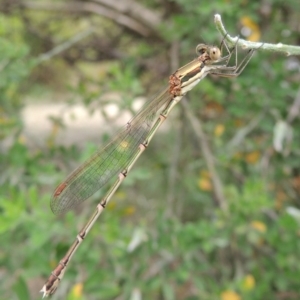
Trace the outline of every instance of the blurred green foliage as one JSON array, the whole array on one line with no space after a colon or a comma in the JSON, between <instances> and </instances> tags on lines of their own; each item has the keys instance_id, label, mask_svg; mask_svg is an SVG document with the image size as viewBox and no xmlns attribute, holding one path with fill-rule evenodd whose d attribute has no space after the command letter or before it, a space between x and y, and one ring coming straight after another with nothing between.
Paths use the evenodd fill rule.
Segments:
<instances>
[{"instance_id":1,"label":"blurred green foliage","mask_svg":"<svg viewBox=\"0 0 300 300\"><path fill-rule=\"evenodd\" d=\"M224 191L227 209L223 210L216 204L212 181L196 137L185 114L180 105L133 169L74 257L53 299L81 300L86 299L182 299L225 300L300 299L300 268L298 263L300 250L300 129L299 112L293 115L293 107L299 103L300 58L263 54L258 52L239 78L231 79L211 77L206 79L187 96L195 115L202 123ZM30 104L64 102L70 111L74 104L83 103L92 117L99 108L107 122L111 121L103 107L114 104L120 112L135 112L135 97L156 92L165 86L174 65L174 49L178 48L175 57L182 65L194 57L194 48L199 42L214 43L220 39L213 23L213 13L220 13L231 35L241 34L243 38L296 45L300 43L299 22L300 5L295 1L213 1L204 3L200 1L155 1L145 0L138 3L160 16L160 22L150 36L146 37L123 26L116 20L93 14L55 10L30 9L25 0L22 6L5 1L0 6L0 209L0 299L39 299L38 291L66 251L107 188L103 189L78 209L57 218L49 209L51 193L67 174L93 153L99 144L105 144L113 134L106 126L98 135L98 140L71 145L64 144L59 137L68 127L63 117L50 117L51 129L44 138L45 144L38 143L27 134L22 111ZM94 27L93 34L42 63L39 58L81 31ZM273 143L280 135L279 144L283 149L275 151ZM41 126L36 115L36 131ZM71 6L73 1L60 1Z\"/></svg>"}]
</instances>

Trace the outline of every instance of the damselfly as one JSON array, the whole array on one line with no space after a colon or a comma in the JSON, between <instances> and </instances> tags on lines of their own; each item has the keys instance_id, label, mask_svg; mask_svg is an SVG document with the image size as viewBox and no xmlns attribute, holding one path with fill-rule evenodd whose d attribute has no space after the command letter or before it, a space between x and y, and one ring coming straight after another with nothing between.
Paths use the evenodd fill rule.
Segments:
<instances>
[{"instance_id":1,"label":"damselfly","mask_svg":"<svg viewBox=\"0 0 300 300\"><path fill-rule=\"evenodd\" d=\"M95 211L87 223L78 234L73 244L54 270L46 282L41 291L44 297L51 295L55 292L61 280L72 257L87 234L90 230L121 183L127 175L139 157L148 146L155 133L163 122L168 116L173 107L181 100L183 96L202 80L208 74L213 74L225 77L236 77L241 73L252 57L254 49L250 50L240 64L237 63L237 46L230 50L223 39L223 41L220 48L203 44L198 45L196 49L198 57L172 74L169 79L169 86L155 98L151 101L147 102L135 117L127 123L124 129L107 145L96 153L88 160L67 177L55 190L51 200L51 205L52 211L56 214L61 214L90 197L114 176L118 176L107 193L101 200L97 206ZM229 66L228 64L234 52L235 54L235 66ZM221 53L223 46L226 48L227 55L222 58Z\"/></svg>"}]
</instances>

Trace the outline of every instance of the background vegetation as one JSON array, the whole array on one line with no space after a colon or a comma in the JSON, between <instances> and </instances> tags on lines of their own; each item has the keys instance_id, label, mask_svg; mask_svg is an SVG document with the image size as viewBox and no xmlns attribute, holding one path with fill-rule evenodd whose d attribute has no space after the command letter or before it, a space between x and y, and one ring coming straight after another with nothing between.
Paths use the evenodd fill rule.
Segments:
<instances>
[{"instance_id":1,"label":"background vegetation","mask_svg":"<svg viewBox=\"0 0 300 300\"><path fill-rule=\"evenodd\" d=\"M56 294L52 299L167 299L219 299L223 300L300 299L300 211L300 119L299 58L258 52L238 79L208 77L187 96L192 116L200 122L204 134L200 140L190 124L191 117L180 103L134 168L76 254ZM107 188L103 189L76 210L59 217L54 216L48 206L51 193L67 174L108 140L120 125L104 108L117 106L118 114L135 111L136 97L152 95L167 85L169 74L195 57L194 47L201 42L219 44L220 38L213 23L213 14L220 13L231 35L239 35L249 40L300 45L300 1L212 1L180 0L108 1L100 0L78 1L2 1L0 5L0 167L0 299L38 299L42 285L65 252ZM91 116L99 119L99 127L86 129L84 122L70 135L66 133L78 117L72 109L82 103ZM207 170L207 158L202 155L201 146L206 140L216 171L214 175ZM42 131L41 115L34 109L41 104L48 113L49 128ZM23 114L28 107L34 131L29 131ZM64 104L60 114L50 114L50 107ZM220 179L221 189L217 191L213 182L215 175ZM222 195L225 206L220 206L218 192ZM72 122L66 122L65 114L72 115ZM90 133L97 137L89 139Z\"/></svg>"}]
</instances>

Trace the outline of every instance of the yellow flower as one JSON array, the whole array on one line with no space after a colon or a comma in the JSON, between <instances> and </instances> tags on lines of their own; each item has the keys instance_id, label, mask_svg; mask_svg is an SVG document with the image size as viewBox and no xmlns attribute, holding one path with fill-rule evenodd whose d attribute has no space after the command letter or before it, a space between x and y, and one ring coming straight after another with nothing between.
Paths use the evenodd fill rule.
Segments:
<instances>
[{"instance_id":1,"label":"yellow flower","mask_svg":"<svg viewBox=\"0 0 300 300\"><path fill-rule=\"evenodd\" d=\"M250 33L247 38L250 41L254 41L252 42L258 41L260 40L261 34L260 29L257 23L254 22L250 17L246 16L240 19L240 21L242 25L250 30Z\"/></svg>"},{"instance_id":2,"label":"yellow flower","mask_svg":"<svg viewBox=\"0 0 300 300\"><path fill-rule=\"evenodd\" d=\"M114 202L109 202L106 207L108 210L115 210L116 206L116 202L112 201Z\"/></svg>"},{"instance_id":3,"label":"yellow flower","mask_svg":"<svg viewBox=\"0 0 300 300\"><path fill-rule=\"evenodd\" d=\"M253 289L255 285L255 279L252 275L248 274L250 275L247 275L244 279L242 284L245 291L246 290L248 291Z\"/></svg>"},{"instance_id":4,"label":"yellow flower","mask_svg":"<svg viewBox=\"0 0 300 300\"><path fill-rule=\"evenodd\" d=\"M210 177L210 173L206 170L202 170L200 173L200 179L198 181L198 185L201 190L206 191L211 191L212 189L212 185Z\"/></svg>"},{"instance_id":5,"label":"yellow flower","mask_svg":"<svg viewBox=\"0 0 300 300\"><path fill-rule=\"evenodd\" d=\"M215 127L214 132L215 136L218 137L222 135L224 133L225 129L224 125L220 124L219 124Z\"/></svg>"},{"instance_id":6,"label":"yellow flower","mask_svg":"<svg viewBox=\"0 0 300 300\"><path fill-rule=\"evenodd\" d=\"M136 209L134 206L128 206L124 211L124 215L129 216L133 215L135 213Z\"/></svg>"},{"instance_id":7,"label":"yellow flower","mask_svg":"<svg viewBox=\"0 0 300 300\"><path fill-rule=\"evenodd\" d=\"M78 283L74 285L72 289L71 293L75 300L76 299L80 299L82 297L83 285L82 283Z\"/></svg>"},{"instance_id":8,"label":"yellow flower","mask_svg":"<svg viewBox=\"0 0 300 300\"><path fill-rule=\"evenodd\" d=\"M251 152L246 154L245 157L246 162L250 164L254 164L255 163L259 160L260 156L260 152L258 151L253 151Z\"/></svg>"},{"instance_id":9,"label":"yellow flower","mask_svg":"<svg viewBox=\"0 0 300 300\"><path fill-rule=\"evenodd\" d=\"M207 178L203 177L198 180L198 185L201 190L206 191L211 191L212 189L212 184L209 178Z\"/></svg>"},{"instance_id":10,"label":"yellow flower","mask_svg":"<svg viewBox=\"0 0 300 300\"><path fill-rule=\"evenodd\" d=\"M267 231L267 227L266 226L263 222L257 221L252 221L251 223L251 227L258 231L262 233L265 233Z\"/></svg>"},{"instance_id":11,"label":"yellow flower","mask_svg":"<svg viewBox=\"0 0 300 300\"><path fill-rule=\"evenodd\" d=\"M221 300L241 300L241 298L236 292L229 290L222 292L221 296Z\"/></svg>"}]
</instances>

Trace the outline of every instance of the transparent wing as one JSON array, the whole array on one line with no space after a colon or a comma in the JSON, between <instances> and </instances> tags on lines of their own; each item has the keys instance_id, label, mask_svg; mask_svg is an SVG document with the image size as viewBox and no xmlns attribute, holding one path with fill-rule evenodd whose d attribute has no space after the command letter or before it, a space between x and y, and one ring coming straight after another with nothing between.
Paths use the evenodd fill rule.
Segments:
<instances>
[{"instance_id":1,"label":"transparent wing","mask_svg":"<svg viewBox=\"0 0 300 300\"><path fill-rule=\"evenodd\" d=\"M140 111L126 126L111 142L102 149L97 152L89 159L68 176L68 178L57 187L51 199L50 207L55 214L61 214L90 197L113 177L124 170L138 149L139 145L144 142L156 118L157 113L159 109L172 99L167 88L153 100L146 103Z\"/></svg>"}]
</instances>

